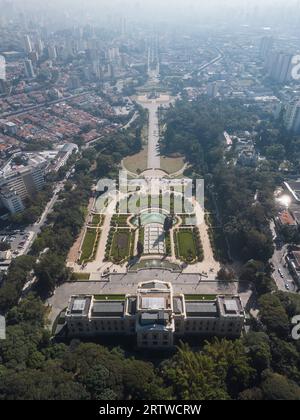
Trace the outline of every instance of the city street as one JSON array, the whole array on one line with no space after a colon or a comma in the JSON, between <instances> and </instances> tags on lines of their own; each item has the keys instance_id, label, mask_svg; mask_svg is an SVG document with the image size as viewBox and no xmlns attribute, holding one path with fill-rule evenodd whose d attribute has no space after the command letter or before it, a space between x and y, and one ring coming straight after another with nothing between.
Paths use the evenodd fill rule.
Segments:
<instances>
[{"instance_id":1,"label":"city street","mask_svg":"<svg viewBox=\"0 0 300 420\"><path fill-rule=\"evenodd\" d=\"M59 197L60 192L63 190L65 183L69 178L72 172L73 168L71 168L68 172L63 180L57 183L52 196L45 208L42 215L36 223L27 227L23 229L11 229L9 228L0 232L0 241L9 242L11 247L12 259L20 256L25 255L30 251L31 247L37 236L40 232L46 221L48 216L52 211Z\"/></svg>"},{"instance_id":2,"label":"city street","mask_svg":"<svg viewBox=\"0 0 300 420\"><path fill-rule=\"evenodd\" d=\"M297 288L295 283L292 277L286 264L285 258L287 251L287 244L280 249L276 248L273 256L271 261L274 267L273 278L279 290L286 291L297 292ZM274 237L276 237L276 234L274 222L271 222L271 229Z\"/></svg>"}]
</instances>

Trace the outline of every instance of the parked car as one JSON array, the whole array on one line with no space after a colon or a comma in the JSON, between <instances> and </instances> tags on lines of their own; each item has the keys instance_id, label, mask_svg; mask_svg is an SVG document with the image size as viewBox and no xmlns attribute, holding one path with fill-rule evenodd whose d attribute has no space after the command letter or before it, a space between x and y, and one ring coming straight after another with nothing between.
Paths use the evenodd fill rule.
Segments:
<instances>
[{"instance_id":1,"label":"parked car","mask_svg":"<svg viewBox=\"0 0 300 420\"><path fill-rule=\"evenodd\" d=\"M278 272L281 278L285 278L284 277L280 269L278 269Z\"/></svg>"}]
</instances>

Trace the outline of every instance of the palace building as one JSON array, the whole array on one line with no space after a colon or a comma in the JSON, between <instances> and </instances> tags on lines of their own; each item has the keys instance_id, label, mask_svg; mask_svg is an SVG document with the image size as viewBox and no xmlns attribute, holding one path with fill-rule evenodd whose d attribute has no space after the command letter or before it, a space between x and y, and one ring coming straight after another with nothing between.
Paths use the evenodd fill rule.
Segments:
<instances>
[{"instance_id":1,"label":"palace building","mask_svg":"<svg viewBox=\"0 0 300 420\"><path fill-rule=\"evenodd\" d=\"M199 296L186 296L182 294L174 294L171 283L154 280L139 284L135 295L127 295L123 300L116 300L112 297L106 300L104 296L83 295L77 296L72 296L65 314L66 329L68 337L78 337L112 335L135 336L138 348L173 348L176 338L187 336L207 336L230 337L235 338L240 336L244 327L245 313L239 296L218 296L210 300Z\"/></svg>"}]
</instances>

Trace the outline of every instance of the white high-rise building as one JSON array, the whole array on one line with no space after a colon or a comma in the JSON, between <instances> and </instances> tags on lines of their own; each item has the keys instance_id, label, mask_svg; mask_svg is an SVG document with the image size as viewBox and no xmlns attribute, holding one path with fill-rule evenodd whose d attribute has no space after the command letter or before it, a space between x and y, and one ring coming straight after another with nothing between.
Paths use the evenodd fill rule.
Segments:
<instances>
[{"instance_id":1,"label":"white high-rise building","mask_svg":"<svg viewBox=\"0 0 300 420\"><path fill-rule=\"evenodd\" d=\"M33 67L32 61L30 59L26 59L24 62L25 72L27 78L31 79L35 77L35 73Z\"/></svg>"},{"instance_id":2,"label":"white high-rise building","mask_svg":"<svg viewBox=\"0 0 300 420\"><path fill-rule=\"evenodd\" d=\"M285 120L286 126L287 129L295 133L299 133L300 135L300 100L298 100L291 104L289 105L286 110Z\"/></svg>"},{"instance_id":3,"label":"white high-rise building","mask_svg":"<svg viewBox=\"0 0 300 420\"><path fill-rule=\"evenodd\" d=\"M40 57L43 53L44 49L44 45L43 41L39 38L36 44L37 50L37 51Z\"/></svg>"},{"instance_id":4,"label":"white high-rise building","mask_svg":"<svg viewBox=\"0 0 300 420\"><path fill-rule=\"evenodd\" d=\"M28 54L32 52L33 51L31 39L30 39L29 35L25 35L24 38L24 43L25 49L27 53Z\"/></svg>"},{"instance_id":5,"label":"white high-rise building","mask_svg":"<svg viewBox=\"0 0 300 420\"><path fill-rule=\"evenodd\" d=\"M218 96L218 84L215 82L211 83L207 86L207 95L212 98L216 98L214 97Z\"/></svg>"},{"instance_id":6,"label":"white high-rise building","mask_svg":"<svg viewBox=\"0 0 300 420\"><path fill-rule=\"evenodd\" d=\"M269 57L268 66L269 76L275 81L279 83L284 83L288 82L292 80L292 54L288 53L280 52L270 54L272 55Z\"/></svg>"},{"instance_id":7,"label":"white high-rise building","mask_svg":"<svg viewBox=\"0 0 300 420\"><path fill-rule=\"evenodd\" d=\"M12 214L18 213L22 212L25 208L21 198L15 191L7 189L2 189L4 190L0 190L0 200L3 206Z\"/></svg>"},{"instance_id":8,"label":"white high-rise building","mask_svg":"<svg viewBox=\"0 0 300 420\"><path fill-rule=\"evenodd\" d=\"M274 41L273 37L269 36L261 39L259 51L260 56L264 59L266 59L267 56L272 49L273 47Z\"/></svg>"},{"instance_id":9,"label":"white high-rise building","mask_svg":"<svg viewBox=\"0 0 300 420\"><path fill-rule=\"evenodd\" d=\"M54 45L50 45L48 48L48 55L50 59L55 61L57 58L57 53L56 46Z\"/></svg>"},{"instance_id":10,"label":"white high-rise building","mask_svg":"<svg viewBox=\"0 0 300 420\"><path fill-rule=\"evenodd\" d=\"M48 164L47 160L34 154L33 157L28 159L27 164L17 165L14 162L12 158L0 171L0 198L2 203L12 214L24 210L24 202L28 197L32 197L35 193L43 188L45 182L44 179L44 172Z\"/></svg>"}]
</instances>

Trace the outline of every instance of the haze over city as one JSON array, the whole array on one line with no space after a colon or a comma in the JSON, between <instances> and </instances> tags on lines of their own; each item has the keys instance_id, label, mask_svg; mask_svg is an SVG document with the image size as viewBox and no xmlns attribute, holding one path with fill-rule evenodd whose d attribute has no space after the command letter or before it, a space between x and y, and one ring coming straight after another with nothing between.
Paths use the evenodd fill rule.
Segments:
<instances>
[{"instance_id":1,"label":"haze over city","mask_svg":"<svg viewBox=\"0 0 300 420\"><path fill-rule=\"evenodd\" d=\"M78 0L55 0L46 5L39 0L2 0L2 8L4 16L16 10L20 12L32 12L31 17L52 16L57 18L60 23L59 16L64 19L65 25L69 25L68 18L72 23L79 22L85 23L107 22L108 17L126 16L126 18L155 24L159 22L173 22L188 24L211 24L215 22L258 25L299 25L300 13L300 0L261 0L254 0L250 2L246 0L212 0L208 3L197 0L111 0L88 0L83 3Z\"/></svg>"}]
</instances>

